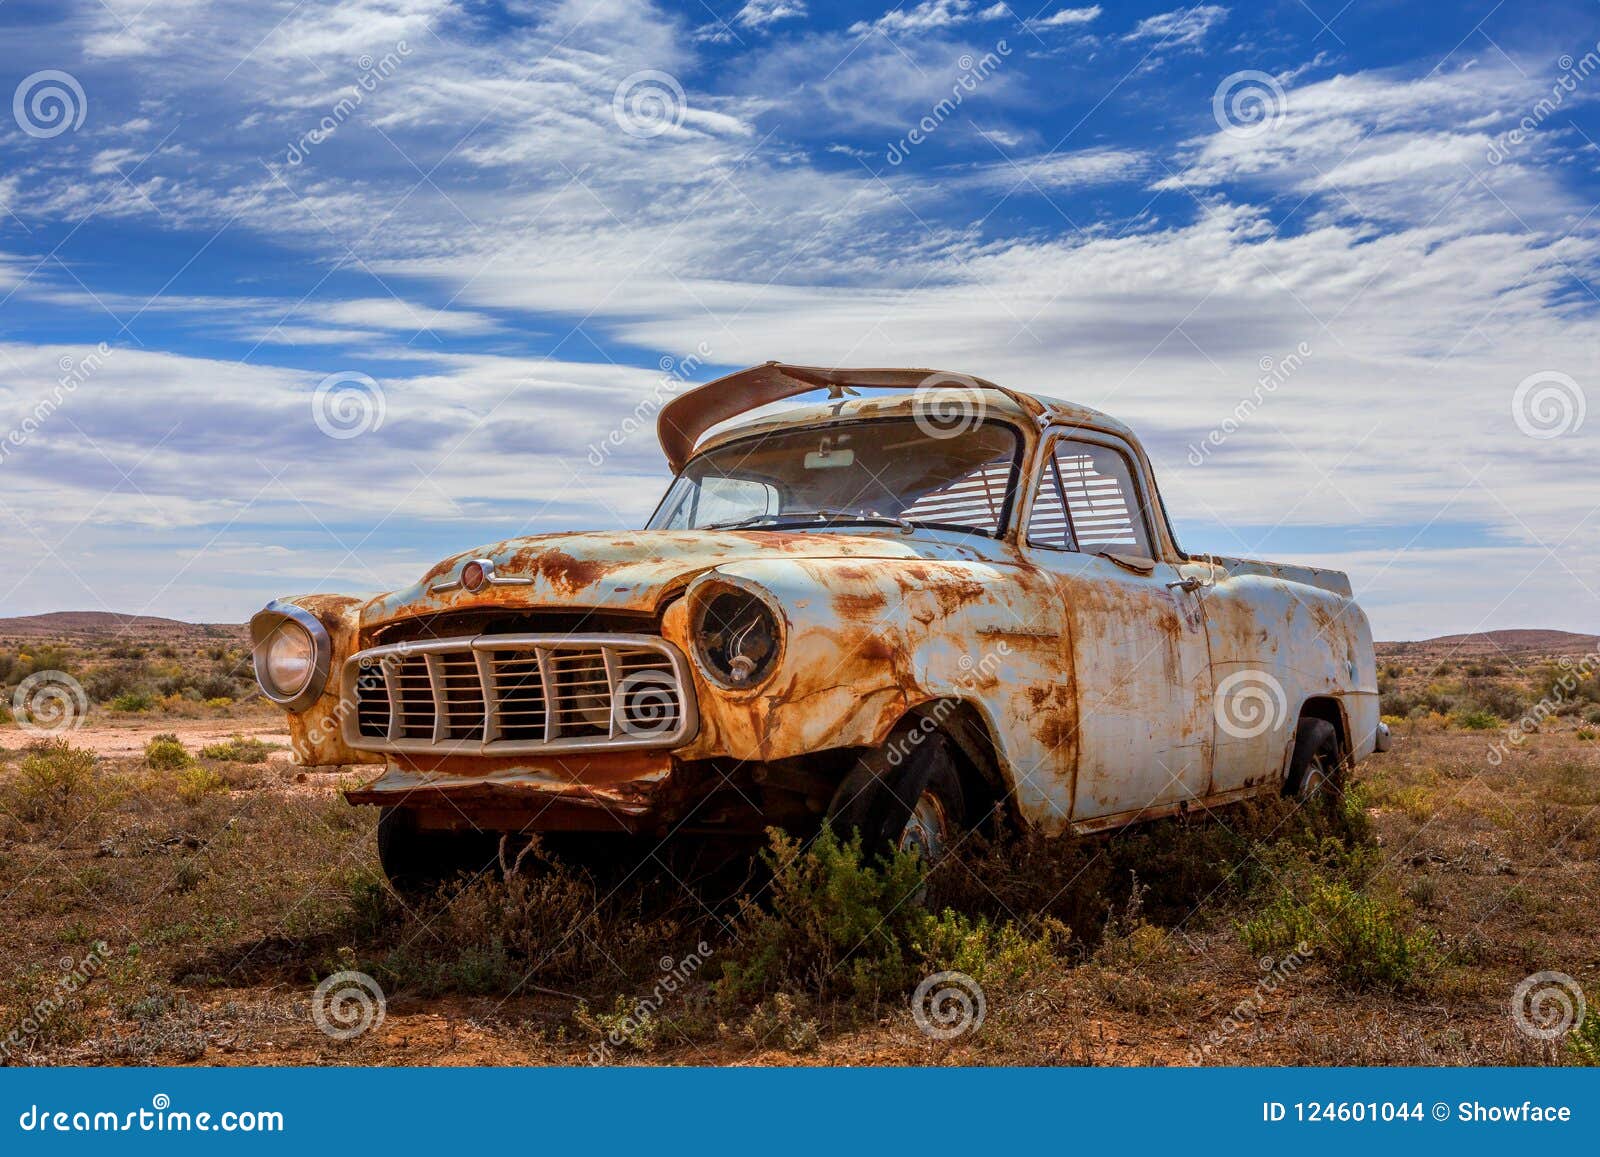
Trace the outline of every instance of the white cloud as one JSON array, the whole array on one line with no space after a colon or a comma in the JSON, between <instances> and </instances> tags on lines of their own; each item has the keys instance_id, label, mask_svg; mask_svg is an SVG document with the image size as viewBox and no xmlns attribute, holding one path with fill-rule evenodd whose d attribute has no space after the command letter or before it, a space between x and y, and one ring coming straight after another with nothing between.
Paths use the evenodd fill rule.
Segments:
<instances>
[{"instance_id":1,"label":"white cloud","mask_svg":"<svg viewBox=\"0 0 1600 1157\"><path fill-rule=\"evenodd\" d=\"M1067 152L1040 157L1022 157L986 164L972 174L969 183L993 191L1026 193L1030 187L1044 193L1137 179L1146 174L1151 166L1150 160L1143 152L1108 147Z\"/></svg>"},{"instance_id":2,"label":"white cloud","mask_svg":"<svg viewBox=\"0 0 1600 1157\"><path fill-rule=\"evenodd\" d=\"M913 6L902 6L889 10L874 20L857 22L848 29L853 34L859 35L875 31L887 34L909 34L935 31L980 21L991 21L1004 18L1011 14L1004 3L981 8L972 0L923 0Z\"/></svg>"},{"instance_id":3,"label":"white cloud","mask_svg":"<svg viewBox=\"0 0 1600 1157\"><path fill-rule=\"evenodd\" d=\"M1157 48L1198 47L1211 30L1226 19L1229 9L1219 5L1199 5L1189 8L1182 8L1144 18L1123 39L1130 42L1155 41Z\"/></svg>"},{"instance_id":4,"label":"white cloud","mask_svg":"<svg viewBox=\"0 0 1600 1157\"><path fill-rule=\"evenodd\" d=\"M761 29L783 20L803 18L808 13L804 0L749 0L734 16L735 24L754 29Z\"/></svg>"},{"instance_id":5,"label":"white cloud","mask_svg":"<svg viewBox=\"0 0 1600 1157\"><path fill-rule=\"evenodd\" d=\"M1029 26L1033 28L1051 28L1080 26L1096 21L1103 12L1099 4L1087 7L1077 8L1062 8L1044 17L1035 18L1028 21Z\"/></svg>"}]
</instances>

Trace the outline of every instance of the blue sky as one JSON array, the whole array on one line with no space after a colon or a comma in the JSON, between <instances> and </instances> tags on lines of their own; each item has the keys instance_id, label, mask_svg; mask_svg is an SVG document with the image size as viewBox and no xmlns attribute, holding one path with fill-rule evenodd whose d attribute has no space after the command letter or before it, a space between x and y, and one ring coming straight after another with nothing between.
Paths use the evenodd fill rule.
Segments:
<instances>
[{"instance_id":1,"label":"blue sky","mask_svg":"<svg viewBox=\"0 0 1600 1157\"><path fill-rule=\"evenodd\" d=\"M1600 7L1592 2L1438 5L1311 0L1251 5L734 2L453 4L438 0L360 0L335 6L278 0L5 0L0 13L0 245L0 614L97 608L236 622L272 596L316 590L380 591L408 582L443 554L516 533L641 524L667 480L652 434L635 434L597 468L587 454L687 359L693 381L768 358L831 364L933 365L1081 401L1124 418L1144 435L1186 547L1314 562L1348 570L1383 638L1519 625L1597 630L1600 358L1595 269L1600 252Z\"/></svg>"}]
</instances>

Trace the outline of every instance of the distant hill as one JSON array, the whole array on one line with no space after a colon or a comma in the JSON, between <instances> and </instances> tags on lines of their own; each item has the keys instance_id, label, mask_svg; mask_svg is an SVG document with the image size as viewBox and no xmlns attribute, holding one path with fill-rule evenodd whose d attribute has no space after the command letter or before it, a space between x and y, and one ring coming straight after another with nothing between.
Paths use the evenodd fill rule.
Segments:
<instances>
[{"instance_id":1,"label":"distant hill","mask_svg":"<svg viewBox=\"0 0 1600 1157\"><path fill-rule=\"evenodd\" d=\"M58 638L66 636L105 636L109 635L201 637L236 634L244 629L241 624L195 624L167 618L96 611L64 611L0 619L0 637L17 638Z\"/></svg>"},{"instance_id":2,"label":"distant hill","mask_svg":"<svg viewBox=\"0 0 1600 1157\"><path fill-rule=\"evenodd\" d=\"M1447 651L1457 654L1566 654L1590 652L1600 649L1600 636L1548 629L1510 629L1441 636L1424 640L1380 644L1386 649L1412 649L1430 651Z\"/></svg>"}]
</instances>

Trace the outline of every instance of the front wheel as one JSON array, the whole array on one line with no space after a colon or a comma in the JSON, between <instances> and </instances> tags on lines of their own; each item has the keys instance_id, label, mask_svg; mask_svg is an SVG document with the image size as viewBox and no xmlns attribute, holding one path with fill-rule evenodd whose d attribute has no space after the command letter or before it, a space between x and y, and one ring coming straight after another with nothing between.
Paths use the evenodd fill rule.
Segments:
<instances>
[{"instance_id":1,"label":"front wheel","mask_svg":"<svg viewBox=\"0 0 1600 1157\"><path fill-rule=\"evenodd\" d=\"M377 845L380 863L387 879L397 892L426 892L464 873L476 875L497 865L500 840L494 832L437 830L420 827L415 809L386 806L380 815L377 832Z\"/></svg>"},{"instance_id":2,"label":"front wheel","mask_svg":"<svg viewBox=\"0 0 1600 1157\"><path fill-rule=\"evenodd\" d=\"M965 819L964 799L954 759L944 738L934 733L913 745L903 738L886 751L874 752L862 758L838 788L828 808L828 823L842 840L859 832L865 852L871 855L896 850L918 852L930 866L949 853L957 841ZM908 751L902 758L890 754Z\"/></svg>"}]
</instances>

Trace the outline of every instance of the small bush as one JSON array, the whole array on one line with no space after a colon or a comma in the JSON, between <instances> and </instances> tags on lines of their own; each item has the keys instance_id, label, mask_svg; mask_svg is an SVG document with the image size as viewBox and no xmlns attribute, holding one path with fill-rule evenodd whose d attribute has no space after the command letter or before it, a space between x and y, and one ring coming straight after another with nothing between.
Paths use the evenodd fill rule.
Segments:
<instances>
[{"instance_id":1,"label":"small bush","mask_svg":"<svg viewBox=\"0 0 1600 1157\"><path fill-rule=\"evenodd\" d=\"M199 753L202 758L222 761L257 764L265 762L274 746L254 737L233 736L229 741L203 746Z\"/></svg>"},{"instance_id":2,"label":"small bush","mask_svg":"<svg viewBox=\"0 0 1600 1157\"><path fill-rule=\"evenodd\" d=\"M1571 1030L1566 1039L1567 1048L1577 1064L1589 1067L1600 1066L1600 991L1590 995L1583 1020Z\"/></svg>"},{"instance_id":3,"label":"small bush","mask_svg":"<svg viewBox=\"0 0 1600 1157\"><path fill-rule=\"evenodd\" d=\"M767 905L746 899L736 919L738 948L723 961L717 996L727 1002L757 1001L796 987L814 993L819 999L844 998L867 1004L907 988L922 976L913 946L928 916L919 898L923 881L923 864L914 853L896 853L875 865L865 862L859 838L841 843L826 826L808 847L774 829L762 857L773 875Z\"/></svg>"},{"instance_id":4,"label":"small bush","mask_svg":"<svg viewBox=\"0 0 1600 1157\"><path fill-rule=\"evenodd\" d=\"M820 1043L821 1033L819 1020L804 1015L809 1006L805 998L779 992L768 1000L760 1002L740 1026L739 1035L758 1049L780 1047L789 1053L798 1054L814 1051Z\"/></svg>"},{"instance_id":5,"label":"small bush","mask_svg":"<svg viewBox=\"0 0 1600 1157\"><path fill-rule=\"evenodd\" d=\"M1455 713L1452 717L1452 722L1463 729L1477 731L1492 730L1501 726L1502 722L1497 716L1485 710L1479 709L1471 709Z\"/></svg>"},{"instance_id":6,"label":"small bush","mask_svg":"<svg viewBox=\"0 0 1600 1157\"><path fill-rule=\"evenodd\" d=\"M58 832L76 829L81 825L88 826L122 797L116 783L100 771L93 751L72 747L65 739L45 739L26 747L16 777L7 784L7 808L21 820Z\"/></svg>"},{"instance_id":7,"label":"small bush","mask_svg":"<svg viewBox=\"0 0 1600 1157\"><path fill-rule=\"evenodd\" d=\"M176 783L177 794L184 803L191 805L197 804L208 795L229 791L229 783L214 770L201 764L190 763L183 766L179 771Z\"/></svg>"},{"instance_id":8,"label":"small bush","mask_svg":"<svg viewBox=\"0 0 1600 1157\"><path fill-rule=\"evenodd\" d=\"M162 733L150 738L145 747L145 761L148 767L155 770L170 770L185 767L191 762L191 756L178 738L175 733Z\"/></svg>"},{"instance_id":9,"label":"small bush","mask_svg":"<svg viewBox=\"0 0 1600 1157\"><path fill-rule=\"evenodd\" d=\"M135 713L147 711L154 706L155 700L149 693L141 692L129 692L117 695L107 704L110 710L123 713Z\"/></svg>"},{"instance_id":10,"label":"small bush","mask_svg":"<svg viewBox=\"0 0 1600 1157\"><path fill-rule=\"evenodd\" d=\"M1351 988L1397 990L1420 987L1426 975L1439 961L1437 941L1431 930L1412 928L1409 910L1400 899L1383 894L1380 889L1362 890L1315 872L1293 889L1280 892L1260 914L1239 925L1242 938L1252 953L1273 955L1306 944L1331 967L1339 982Z\"/></svg>"}]
</instances>

